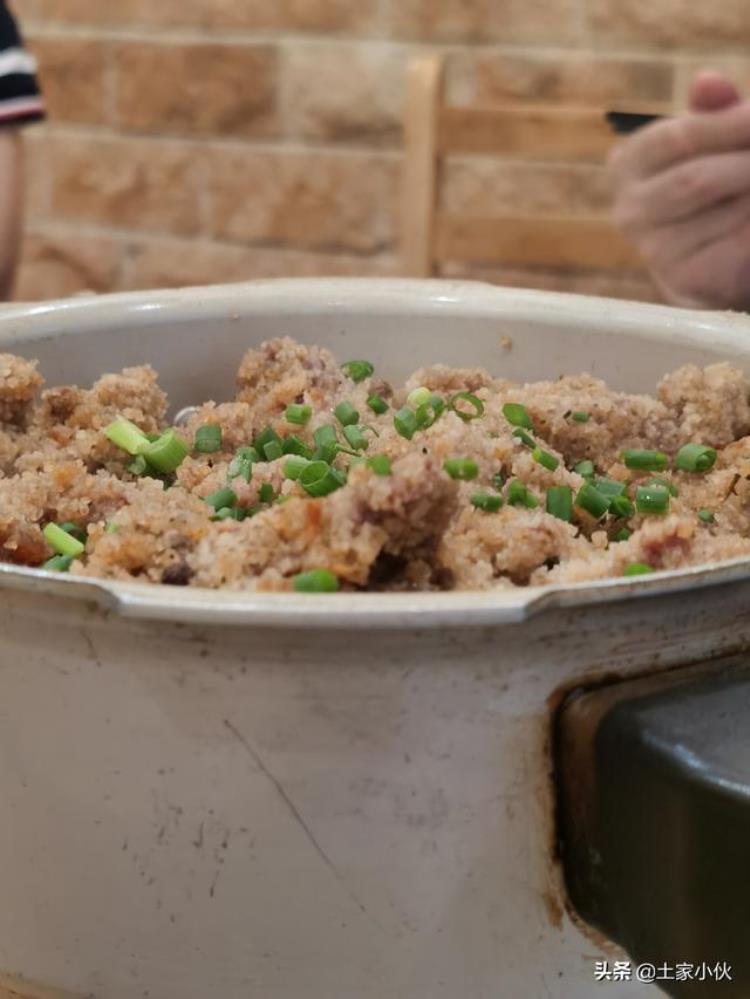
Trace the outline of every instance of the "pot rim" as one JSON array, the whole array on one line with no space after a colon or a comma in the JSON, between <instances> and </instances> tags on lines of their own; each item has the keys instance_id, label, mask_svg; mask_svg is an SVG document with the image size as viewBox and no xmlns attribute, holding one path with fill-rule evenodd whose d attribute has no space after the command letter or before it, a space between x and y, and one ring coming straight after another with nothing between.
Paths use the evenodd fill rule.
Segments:
<instances>
[{"instance_id":1,"label":"pot rim","mask_svg":"<svg viewBox=\"0 0 750 999\"><path fill-rule=\"evenodd\" d=\"M730 346L739 354L739 337L750 337L750 318L736 313L681 310L662 305L582 296L566 293L507 288L477 282L375 278L306 278L269 280L207 287L122 293L7 306L0 310L0 346L32 346L35 340L75 336L117 319L119 327L137 326L139 317L147 313L149 323L241 316L246 310L254 315L299 313L301 308L312 314L352 311L353 307L374 316L399 311L424 316L460 307L463 316L521 321L568 319L583 327L602 329L616 316L618 325L642 336L691 342ZM309 594L241 592L102 580L85 577L64 577L44 571L0 564L0 588L90 601L104 609L124 617L202 624L308 627L358 627L405 628L499 625L523 622L547 610L580 607L675 593L750 580L750 559L745 558L645 576L547 587L528 587L497 591Z\"/></svg>"}]
</instances>

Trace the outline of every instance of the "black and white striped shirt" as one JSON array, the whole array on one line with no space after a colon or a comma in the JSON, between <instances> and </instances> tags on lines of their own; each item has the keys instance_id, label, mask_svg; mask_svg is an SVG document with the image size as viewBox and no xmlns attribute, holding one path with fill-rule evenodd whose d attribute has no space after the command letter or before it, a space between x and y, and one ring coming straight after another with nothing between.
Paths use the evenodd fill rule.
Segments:
<instances>
[{"instance_id":1,"label":"black and white striped shirt","mask_svg":"<svg viewBox=\"0 0 750 999\"><path fill-rule=\"evenodd\" d=\"M44 115L44 103L36 77L36 59L25 49L16 23L4 0L0 0L0 127L25 124L42 119Z\"/></svg>"}]
</instances>

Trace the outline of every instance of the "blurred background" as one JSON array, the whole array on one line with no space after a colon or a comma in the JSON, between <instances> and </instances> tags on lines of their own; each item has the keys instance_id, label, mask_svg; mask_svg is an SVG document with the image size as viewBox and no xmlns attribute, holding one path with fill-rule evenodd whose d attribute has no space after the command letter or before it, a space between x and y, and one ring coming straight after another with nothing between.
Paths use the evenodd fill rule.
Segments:
<instances>
[{"instance_id":1,"label":"blurred background","mask_svg":"<svg viewBox=\"0 0 750 999\"><path fill-rule=\"evenodd\" d=\"M26 239L16 298L39 299L90 290L96 292L298 275L392 275L401 272L396 243L405 65L420 52L439 51L447 56L447 99L455 104L529 103L682 105L689 76L703 64L725 69L744 84L750 40L747 0L535 0L15 0L15 10L40 69L50 121L27 132L30 174ZM442 171L442 201L452 212L489 216L510 210L541 215L569 211L606 217L610 201L602 167L455 156ZM654 299L655 292L641 271L596 272L449 264L442 273L523 285Z\"/></svg>"}]
</instances>

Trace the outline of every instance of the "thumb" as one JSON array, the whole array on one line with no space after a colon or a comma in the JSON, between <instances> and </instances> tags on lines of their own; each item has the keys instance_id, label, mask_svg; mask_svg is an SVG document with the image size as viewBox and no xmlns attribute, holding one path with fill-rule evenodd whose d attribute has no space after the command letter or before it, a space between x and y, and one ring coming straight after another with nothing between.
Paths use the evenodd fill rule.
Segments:
<instances>
[{"instance_id":1,"label":"thumb","mask_svg":"<svg viewBox=\"0 0 750 999\"><path fill-rule=\"evenodd\" d=\"M704 70L697 74L691 85L689 92L689 98L690 110L698 112L708 112L722 110L738 103L741 99L738 89L733 83L720 73L709 70Z\"/></svg>"}]
</instances>

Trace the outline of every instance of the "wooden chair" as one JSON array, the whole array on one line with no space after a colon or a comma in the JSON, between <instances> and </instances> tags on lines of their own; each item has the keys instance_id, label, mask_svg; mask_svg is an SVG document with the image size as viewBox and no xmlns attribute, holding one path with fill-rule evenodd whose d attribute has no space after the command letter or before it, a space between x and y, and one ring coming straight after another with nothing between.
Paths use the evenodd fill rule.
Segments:
<instances>
[{"instance_id":1,"label":"wooden chair","mask_svg":"<svg viewBox=\"0 0 750 999\"><path fill-rule=\"evenodd\" d=\"M480 263L519 267L534 266L618 270L642 268L637 253L621 238L606 218L504 216L488 217L451 216L439 210L439 178L442 159L450 154L478 154L580 163L602 163L616 139L606 122L604 109L517 105L493 107L450 107L443 102L444 57L437 55L417 59L408 67L405 124L405 153L401 223L402 270L409 276L426 277L439 273L441 262ZM629 110L664 112L665 108L635 108Z\"/></svg>"}]
</instances>

